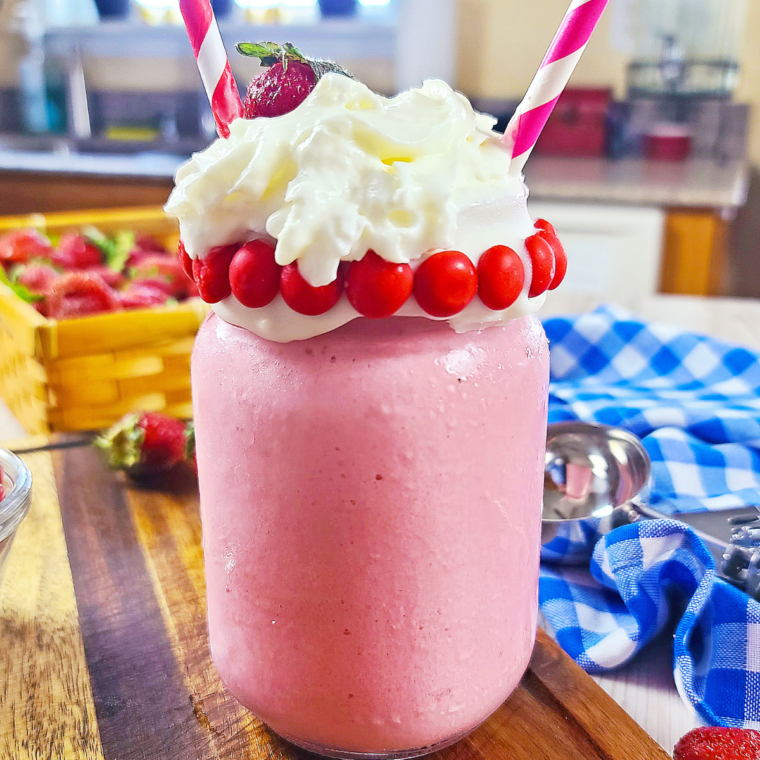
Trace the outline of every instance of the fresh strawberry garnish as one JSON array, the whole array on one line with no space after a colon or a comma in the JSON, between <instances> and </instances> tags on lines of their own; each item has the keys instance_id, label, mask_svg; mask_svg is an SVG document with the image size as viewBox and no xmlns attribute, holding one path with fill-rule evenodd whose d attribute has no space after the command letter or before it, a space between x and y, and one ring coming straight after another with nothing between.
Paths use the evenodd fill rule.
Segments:
<instances>
[{"instance_id":1,"label":"fresh strawberry garnish","mask_svg":"<svg viewBox=\"0 0 760 760\"><path fill-rule=\"evenodd\" d=\"M68 270L75 269L85 269L101 265L103 261L103 254L100 248L86 236L78 233L66 233L61 237L57 249L51 254L51 258L54 263Z\"/></svg>"},{"instance_id":2,"label":"fresh strawberry garnish","mask_svg":"<svg viewBox=\"0 0 760 760\"><path fill-rule=\"evenodd\" d=\"M291 112L305 99L325 73L334 72L350 76L346 71L333 62L308 58L290 43L282 45L270 42L260 43L241 43L237 45L238 52L246 56L258 58L267 69L250 83L244 103L244 117L250 119L264 117L271 118Z\"/></svg>"},{"instance_id":3,"label":"fresh strawberry garnish","mask_svg":"<svg viewBox=\"0 0 760 760\"><path fill-rule=\"evenodd\" d=\"M232 293L229 278L229 270L233 256L240 246L234 243L233 245L218 246L211 249L204 259L193 259L193 278L197 284L201 298L208 303L213 304L225 299Z\"/></svg>"},{"instance_id":4,"label":"fresh strawberry garnish","mask_svg":"<svg viewBox=\"0 0 760 760\"><path fill-rule=\"evenodd\" d=\"M122 308L126 309L155 307L166 303L171 297L169 293L164 289L143 281L136 281L129 284L124 290L119 293L119 297Z\"/></svg>"},{"instance_id":5,"label":"fresh strawberry garnish","mask_svg":"<svg viewBox=\"0 0 760 760\"><path fill-rule=\"evenodd\" d=\"M709 727L695 729L683 736L676 745L674 751L674 760L758 760L760 756L760 731L733 728Z\"/></svg>"},{"instance_id":6,"label":"fresh strawberry garnish","mask_svg":"<svg viewBox=\"0 0 760 760\"><path fill-rule=\"evenodd\" d=\"M50 265L42 263L29 263L17 277L17 282L27 288L31 293L44 295L48 293L53 285L60 277L60 272Z\"/></svg>"},{"instance_id":7,"label":"fresh strawberry garnish","mask_svg":"<svg viewBox=\"0 0 760 760\"><path fill-rule=\"evenodd\" d=\"M449 317L462 311L473 299L477 290L477 271L467 255L458 251L443 251L434 254L427 259L417 268L414 278L414 294L418 304L426 313L436 317Z\"/></svg>"},{"instance_id":8,"label":"fresh strawberry garnish","mask_svg":"<svg viewBox=\"0 0 760 760\"><path fill-rule=\"evenodd\" d=\"M281 272L280 288L283 298L288 306L298 313L310 316L320 315L330 310L339 301L344 285L344 277L342 268L338 269L336 279L327 285L316 287L308 283L299 272L297 261L284 267Z\"/></svg>"},{"instance_id":9,"label":"fresh strawberry garnish","mask_svg":"<svg viewBox=\"0 0 760 760\"><path fill-rule=\"evenodd\" d=\"M71 272L65 274L55 282L48 296L46 306L47 315L52 318L59 319L73 318L95 313L108 312L119 310L121 306L118 296L99 275L85 272Z\"/></svg>"},{"instance_id":10,"label":"fresh strawberry garnish","mask_svg":"<svg viewBox=\"0 0 760 760\"><path fill-rule=\"evenodd\" d=\"M566 253L553 225L544 219L538 219L535 223L535 228L539 230L538 234L542 236L550 244L555 260L555 275L548 289L553 291L562 283L567 271L568 261Z\"/></svg>"},{"instance_id":11,"label":"fresh strawberry garnish","mask_svg":"<svg viewBox=\"0 0 760 760\"><path fill-rule=\"evenodd\" d=\"M478 294L484 305L493 310L499 310L506 309L514 303L522 292L525 278L524 266L521 259L515 251L507 246L498 245L489 249L481 255L478 264Z\"/></svg>"},{"instance_id":12,"label":"fresh strawberry garnish","mask_svg":"<svg viewBox=\"0 0 760 760\"><path fill-rule=\"evenodd\" d=\"M544 237L542 233L538 233L526 239L525 244L532 263L532 278L528 297L535 297L544 293L552 283L555 275L555 261L551 246Z\"/></svg>"},{"instance_id":13,"label":"fresh strawberry garnish","mask_svg":"<svg viewBox=\"0 0 760 760\"><path fill-rule=\"evenodd\" d=\"M174 467L188 458L188 448L189 434L186 424L180 420L153 412L128 414L94 440L94 445L106 452L109 466L115 469L125 469L130 476L141 477L163 472Z\"/></svg>"},{"instance_id":14,"label":"fresh strawberry garnish","mask_svg":"<svg viewBox=\"0 0 760 760\"><path fill-rule=\"evenodd\" d=\"M0 265L7 267L13 264L25 264L34 258L52 258L53 249L48 239L38 231L33 229L25 229L12 232L0 237Z\"/></svg>"},{"instance_id":15,"label":"fresh strawberry garnish","mask_svg":"<svg viewBox=\"0 0 760 760\"><path fill-rule=\"evenodd\" d=\"M178 244L178 257L184 272L189 279L194 281L192 263L193 261L187 252L181 239Z\"/></svg>"},{"instance_id":16,"label":"fresh strawberry garnish","mask_svg":"<svg viewBox=\"0 0 760 760\"><path fill-rule=\"evenodd\" d=\"M242 246L233 257L229 272L230 283L233 295L243 305L250 308L261 308L270 303L276 296L280 285L281 267L275 262L275 246L265 240L257 239Z\"/></svg>"},{"instance_id":17,"label":"fresh strawberry garnish","mask_svg":"<svg viewBox=\"0 0 760 760\"><path fill-rule=\"evenodd\" d=\"M371 318L382 318L391 316L403 305L412 293L414 281L414 272L408 264L388 262L370 249L361 260L351 263L348 272L346 284L347 297L352 306L362 315Z\"/></svg>"}]
</instances>

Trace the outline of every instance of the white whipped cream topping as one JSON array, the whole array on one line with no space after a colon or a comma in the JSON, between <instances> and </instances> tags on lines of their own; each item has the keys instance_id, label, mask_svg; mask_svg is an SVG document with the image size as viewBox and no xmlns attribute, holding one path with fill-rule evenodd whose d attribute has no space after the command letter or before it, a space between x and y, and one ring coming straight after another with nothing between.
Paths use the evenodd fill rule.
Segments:
<instances>
[{"instance_id":1,"label":"white whipped cream topping","mask_svg":"<svg viewBox=\"0 0 760 760\"><path fill-rule=\"evenodd\" d=\"M456 331L467 331L536 311L545 299L526 297L532 268L523 241L535 231L526 207L527 189L521 179L508 174L509 156L492 130L495 118L475 112L466 98L441 81L427 80L422 87L388 98L375 94L363 84L338 74L327 74L297 109L277 118L233 121L228 139L219 139L180 168L166 211L179 219L182 240L191 258L204 257L211 247L267 236L277 240L276 259L281 266L297 261L303 277L316 287L333 281L340 261L360 260L370 248L387 261L417 265L432 251L450 248L464 252L475 264L482 253L497 243L515 248L526 266L526 283L523 294L508 310L493 312L477 299L448 321ZM263 309L247 309L232 296L213 306L219 317L268 339L281 342L308 338L334 329L359 316L344 296L336 306L323 316L303 316L291 310L279 296ZM397 313L401 316L426 316L412 298Z\"/></svg>"}]
</instances>

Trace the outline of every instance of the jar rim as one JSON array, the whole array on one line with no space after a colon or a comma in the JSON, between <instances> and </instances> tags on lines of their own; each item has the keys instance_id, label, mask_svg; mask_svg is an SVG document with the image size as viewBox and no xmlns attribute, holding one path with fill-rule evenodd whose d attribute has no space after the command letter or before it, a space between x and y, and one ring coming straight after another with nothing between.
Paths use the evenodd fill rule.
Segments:
<instances>
[{"instance_id":1,"label":"jar rim","mask_svg":"<svg viewBox=\"0 0 760 760\"><path fill-rule=\"evenodd\" d=\"M0 448L0 464L5 474L6 481L10 481L11 487L0 503L0 541L4 540L14 533L29 510L32 484L32 475L27 465L15 454L5 449Z\"/></svg>"}]
</instances>

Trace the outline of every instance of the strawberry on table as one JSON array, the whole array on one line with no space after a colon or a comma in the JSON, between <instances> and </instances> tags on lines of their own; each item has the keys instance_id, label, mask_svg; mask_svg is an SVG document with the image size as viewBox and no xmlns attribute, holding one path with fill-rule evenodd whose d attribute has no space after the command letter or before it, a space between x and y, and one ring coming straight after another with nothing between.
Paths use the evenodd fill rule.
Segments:
<instances>
[{"instance_id":1,"label":"strawberry on table","mask_svg":"<svg viewBox=\"0 0 760 760\"><path fill-rule=\"evenodd\" d=\"M7 267L16 264L25 264L34 258L52 258L53 248L48 239L41 233L34 229L25 229L12 232L0 237L0 265Z\"/></svg>"},{"instance_id":2,"label":"strawberry on table","mask_svg":"<svg viewBox=\"0 0 760 760\"><path fill-rule=\"evenodd\" d=\"M746 729L713 727L695 729L683 736L676 745L674 751L674 760L758 760L760 756L760 732Z\"/></svg>"},{"instance_id":3,"label":"strawberry on table","mask_svg":"<svg viewBox=\"0 0 760 760\"><path fill-rule=\"evenodd\" d=\"M189 461L194 454L194 439L191 426L186 425L183 421L155 412L129 413L94 440L94 445L106 453L109 466L114 469L123 469L132 477L144 477L167 471L184 461Z\"/></svg>"},{"instance_id":4,"label":"strawberry on table","mask_svg":"<svg viewBox=\"0 0 760 760\"><path fill-rule=\"evenodd\" d=\"M333 62L308 58L290 43L281 44L270 42L242 43L237 45L238 52L246 56L258 58L267 69L250 83L244 103L244 117L250 119L263 117L270 118L289 113L302 103L323 75L330 72L351 76L345 70Z\"/></svg>"},{"instance_id":5,"label":"strawberry on table","mask_svg":"<svg viewBox=\"0 0 760 760\"><path fill-rule=\"evenodd\" d=\"M61 277L53 286L47 300L46 310L49 317L59 319L73 318L98 313L120 310L121 306L117 293L99 275L85 272L69 272Z\"/></svg>"}]
</instances>

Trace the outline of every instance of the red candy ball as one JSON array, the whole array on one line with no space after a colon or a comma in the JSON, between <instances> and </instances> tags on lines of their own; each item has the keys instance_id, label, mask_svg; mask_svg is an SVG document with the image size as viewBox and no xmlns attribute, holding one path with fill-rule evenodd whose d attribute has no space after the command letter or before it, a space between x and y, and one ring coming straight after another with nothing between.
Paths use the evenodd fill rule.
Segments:
<instances>
[{"instance_id":1,"label":"red candy ball","mask_svg":"<svg viewBox=\"0 0 760 760\"><path fill-rule=\"evenodd\" d=\"M555 275L555 261L551 246L544 237L542 233L538 233L524 240L532 263L532 278L528 297L535 297L544 293L552 283Z\"/></svg>"},{"instance_id":2,"label":"red candy ball","mask_svg":"<svg viewBox=\"0 0 760 760\"><path fill-rule=\"evenodd\" d=\"M551 223L544 219L540 218L535 221L534 226L536 229L547 233L551 237L557 238L556 229Z\"/></svg>"},{"instance_id":3,"label":"red candy ball","mask_svg":"<svg viewBox=\"0 0 760 760\"><path fill-rule=\"evenodd\" d=\"M229 280L229 270L232 259L239 247L238 243L233 245L219 246L212 248L204 259L195 259L192 266L193 278L196 281L201 298L208 303L213 304L225 299L231 294L231 288Z\"/></svg>"},{"instance_id":4,"label":"red candy ball","mask_svg":"<svg viewBox=\"0 0 760 760\"><path fill-rule=\"evenodd\" d=\"M281 272L280 283L280 289L284 300L290 308L299 313L310 316L320 315L330 310L339 301L344 285L344 277L342 268L339 269L335 280L327 285L318 287L311 286L301 275L298 269L297 261L284 267Z\"/></svg>"},{"instance_id":5,"label":"red candy ball","mask_svg":"<svg viewBox=\"0 0 760 760\"><path fill-rule=\"evenodd\" d=\"M469 258L463 253L456 251L443 251L434 254L424 261L415 272L414 285L414 295L419 305L426 313L436 317L449 317L462 311L473 299L477 290L477 272Z\"/></svg>"},{"instance_id":6,"label":"red candy ball","mask_svg":"<svg viewBox=\"0 0 760 760\"><path fill-rule=\"evenodd\" d=\"M241 304L250 308L261 308L270 303L276 296L280 286L281 268L275 261L275 247L269 242L259 239L244 244L235 254L230 265L229 276L232 293Z\"/></svg>"},{"instance_id":7,"label":"red candy ball","mask_svg":"<svg viewBox=\"0 0 760 760\"><path fill-rule=\"evenodd\" d=\"M493 310L504 310L514 303L522 291L525 279L524 265L516 252L507 246L499 245L489 249L480 257L477 268L478 274L478 294L484 305Z\"/></svg>"},{"instance_id":8,"label":"red candy ball","mask_svg":"<svg viewBox=\"0 0 760 760\"><path fill-rule=\"evenodd\" d=\"M194 279L193 272L193 261L187 253L183 243L180 239L178 246L178 257L182 265L183 270L188 277L192 280Z\"/></svg>"},{"instance_id":9,"label":"red candy ball","mask_svg":"<svg viewBox=\"0 0 760 760\"><path fill-rule=\"evenodd\" d=\"M346 291L349 302L363 316L371 318L382 318L391 316L403 305L412 293L414 278L414 272L408 264L393 263L386 261L370 249L361 260L350 264L346 282Z\"/></svg>"}]
</instances>

